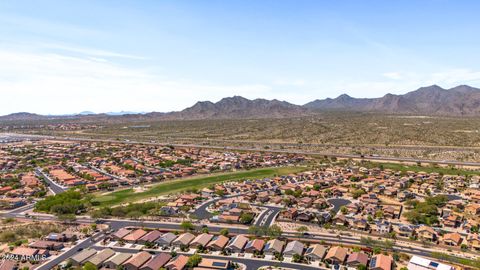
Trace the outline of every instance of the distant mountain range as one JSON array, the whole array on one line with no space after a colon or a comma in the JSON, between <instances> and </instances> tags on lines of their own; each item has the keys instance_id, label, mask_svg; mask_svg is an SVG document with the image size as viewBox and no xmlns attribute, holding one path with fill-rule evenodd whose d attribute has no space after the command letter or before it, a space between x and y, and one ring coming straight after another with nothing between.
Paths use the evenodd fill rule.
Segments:
<instances>
[{"instance_id":1,"label":"distant mountain range","mask_svg":"<svg viewBox=\"0 0 480 270\"><path fill-rule=\"evenodd\" d=\"M194 106L185 109L179 112L173 112L167 114L163 117L171 119L217 119L222 118L226 119L237 118L278 118L290 116L300 116L305 114L309 110L300 106L289 103L285 101L260 99L250 100L240 96L235 96L233 97L224 98L215 103L208 101L197 102Z\"/></svg>"},{"instance_id":2,"label":"distant mountain range","mask_svg":"<svg viewBox=\"0 0 480 270\"><path fill-rule=\"evenodd\" d=\"M354 98L344 94L334 99L315 100L304 105L304 107L316 110L341 110L370 112L380 112L397 114L447 115L463 116L461 115L469 116L480 115L480 89L471 87L466 85L461 85L447 90L435 85L431 86L423 87L403 95L398 95L388 94L380 98Z\"/></svg>"},{"instance_id":3,"label":"distant mountain range","mask_svg":"<svg viewBox=\"0 0 480 270\"><path fill-rule=\"evenodd\" d=\"M46 116L23 112L0 116L0 121L42 120L57 119L125 119L140 120L149 119L172 120L222 119L261 118L274 118L293 117L317 114L327 111L342 111L375 112L393 114L420 115L476 116L480 116L480 89L465 85L461 85L447 90L435 85L426 87L401 95L388 94L379 98L354 98L345 94L333 99L329 98L320 100L315 100L303 105L292 104L285 101L260 99L251 100L238 96L224 98L215 103L208 101L201 101L192 106L181 111L165 113L156 112L146 113L139 113L127 112L96 114L89 112L83 112L77 115L59 116Z\"/></svg>"}]
</instances>

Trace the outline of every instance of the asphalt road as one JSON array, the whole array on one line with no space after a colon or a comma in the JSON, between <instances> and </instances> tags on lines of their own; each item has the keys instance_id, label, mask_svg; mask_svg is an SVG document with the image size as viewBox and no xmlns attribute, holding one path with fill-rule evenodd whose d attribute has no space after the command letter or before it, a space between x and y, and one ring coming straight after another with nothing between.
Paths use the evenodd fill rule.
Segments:
<instances>
[{"instance_id":1,"label":"asphalt road","mask_svg":"<svg viewBox=\"0 0 480 270\"><path fill-rule=\"evenodd\" d=\"M84 223L92 223L96 221L110 225L110 229L117 230L124 227L144 227L153 228L165 231L170 231L174 230L181 231L182 229L179 223L166 223L146 221L103 219L96 220L82 217L77 219L77 222ZM358 237L346 235L326 234L310 234L306 235L302 234L284 232L282 235L284 238L318 242L324 241L327 243L339 245L353 245L357 246L362 245ZM41 270L51 269L50 267L59 263L76 253L79 248L86 248L92 246L94 242L97 242L104 238L104 235L98 235L94 235L95 241L90 241L88 240L79 244L72 249L64 253L60 256L45 264L44 268L38 268ZM392 250L425 257L431 257L431 250L428 248L422 248L418 246L397 243ZM228 228L230 235L241 234L248 234L248 229L222 225L209 225L208 228L211 233L217 233L224 228ZM36 220L55 220L55 217L49 216L37 216ZM196 224L196 228L199 232L202 228L202 224ZM262 261L262 265L268 265L267 262ZM14 214L14 216L22 217L21 214ZM237 258L240 260L244 260L246 258ZM304 269L310 269L308 266Z\"/></svg>"},{"instance_id":2,"label":"asphalt road","mask_svg":"<svg viewBox=\"0 0 480 270\"><path fill-rule=\"evenodd\" d=\"M41 265L37 268L35 269L40 270L47 270L51 269L55 266L79 252L80 249L84 249L88 248L92 246L97 242L102 240L106 236L102 233L98 233L86 239L73 247L67 251Z\"/></svg>"},{"instance_id":3,"label":"asphalt road","mask_svg":"<svg viewBox=\"0 0 480 270\"><path fill-rule=\"evenodd\" d=\"M268 210L261 213L260 216L256 217L254 225L259 226L270 226L272 223L275 217L280 211L282 208L280 207L251 204L254 206L266 208ZM213 215L207 211L207 208L214 203L222 199L237 197L244 194L237 194L235 195L229 196L216 198L205 203L196 208L192 215L200 219L210 219Z\"/></svg>"},{"instance_id":4,"label":"asphalt road","mask_svg":"<svg viewBox=\"0 0 480 270\"><path fill-rule=\"evenodd\" d=\"M342 198L332 198L327 200L329 203L333 205L333 211L338 212L342 206L348 205L352 201Z\"/></svg>"},{"instance_id":5,"label":"asphalt road","mask_svg":"<svg viewBox=\"0 0 480 270\"><path fill-rule=\"evenodd\" d=\"M267 209L267 211L263 212L256 220L255 224L254 225L258 226L269 227L272 223L274 219L282 209L281 207L267 206L260 206Z\"/></svg>"},{"instance_id":6,"label":"asphalt road","mask_svg":"<svg viewBox=\"0 0 480 270\"><path fill-rule=\"evenodd\" d=\"M308 155L318 155L360 159L378 161L400 161L430 163L454 165L480 166L480 163L470 162L445 161L423 160L408 158L374 157L365 157L358 155L340 155L334 154L302 151L280 150L268 150L252 148L228 147L196 145L178 144L172 146L183 147L191 147L228 150L236 150L262 152L289 153ZM161 223L145 221L123 220L100 220L110 225L112 229L116 230L123 227L130 226L141 226L166 230L181 230L180 224ZM293 233L284 233L283 237L297 238L301 240L310 240L323 241L334 244L355 245L360 245L359 240L352 237L344 236L338 237L334 235L300 235ZM95 241L88 239L42 265L36 269L45 270L49 269L75 254L79 249L91 247L94 243L104 238L103 234L98 234L93 237ZM247 265L248 269L256 269L261 266L272 265L278 265L279 262L262 261L243 258L236 258L230 257L231 261L242 263ZM414 246L402 246L396 245L393 250L421 256L430 257L430 251ZM256 222L263 223L267 226L272 221L276 214L275 210L270 209L258 218ZM58 185L42 172L38 171L45 178L53 192L57 194L65 191L65 189ZM5 214L3 215L13 217L24 218L21 212L32 209L34 205L28 205ZM75 141L99 141L120 143L118 141L108 140L97 140L78 138L59 138L51 137L48 139L53 139ZM228 227L231 234L248 234L248 229L244 228ZM300 268L297 264L279 263L285 267L290 267L296 269L318 269L318 268L307 266ZM218 232L226 226L208 226L211 232ZM95 221L93 219L85 218L77 218L77 222L91 223ZM160 143L152 143L134 142L122 142L129 144L140 144L165 145ZM35 219L42 220L55 220L55 217L43 216L39 216ZM216 256L207 255L213 258ZM201 225L197 225L199 230ZM223 259L224 257L216 257Z\"/></svg>"},{"instance_id":7,"label":"asphalt road","mask_svg":"<svg viewBox=\"0 0 480 270\"><path fill-rule=\"evenodd\" d=\"M103 220L105 223L110 225L112 229L116 230L123 227L132 226L136 226L154 228L161 230L182 230L180 224L162 223L143 221L117 220ZM283 236L286 236L306 240L310 240L323 241L334 244L361 245L359 239L354 237L343 235L340 238L335 235L303 235L296 233L284 233ZM422 256L429 257L431 252L419 248L411 245L409 248L405 247L395 247L394 250ZM248 228L227 227L227 228L231 234L248 234ZM208 228L210 232L217 233L226 226L218 226L210 225ZM201 231L201 226L197 225L197 230Z\"/></svg>"},{"instance_id":8,"label":"asphalt road","mask_svg":"<svg viewBox=\"0 0 480 270\"><path fill-rule=\"evenodd\" d=\"M35 174L40 177L44 179L48 184L49 188L51 189L54 194L58 194L64 192L65 192L66 188L62 187L52 180L48 175L44 173L38 168L35 169Z\"/></svg>"},{"instance_id":9,"label":"asphalt road","mask_svg":"<svg viewBox=\"0 0 480 270\"><path fill-rule=\"evenodd\" d=\"M3 213L2 216L8 218L19 218L19 217L23 218L24 216L25 215L21 214L22 212L30 210L34 208L35 204L34 203L17 208L16 208L8 212Z\"/></svg>"},{"instance_id":10,"label":"asphalt road","mask_svg":"<svg viewBox=\"0 0 480 270\"><path fill-rule=\"evenodd\" d=\"M208 219L212 217L213 216L212 213L208 212L207 209L209 206L213 204L222 199L231 198L241 196L239 195L232 195L234 196L219 197L206 202L201 205L194 210L193 215L198 218L201 219Z\"/></svg>"}]
</instances>

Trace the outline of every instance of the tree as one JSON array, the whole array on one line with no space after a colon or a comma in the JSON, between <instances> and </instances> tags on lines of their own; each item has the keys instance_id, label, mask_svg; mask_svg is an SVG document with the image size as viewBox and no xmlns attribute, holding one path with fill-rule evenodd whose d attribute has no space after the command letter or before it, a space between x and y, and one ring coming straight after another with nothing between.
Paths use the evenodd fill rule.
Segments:
<instances>
[{"instance_id":1,"label":"tree","mask_svg":"<svg viewBox=\"0 0 480 270\"><path fill-rule=\"evenodd\" d=\"M379 219L383 218L384 213L383 212L382 210L379 210L375 212L375 217Z\"/></svg>"},{"instance_id":2,"label":"tree","mask_svg":"<svg viewBox=\"0 0 480 270\"><path fill-rule=\"evenodd\" d=\"M197 252L200 253L205 253L206 250L205 246L204 246L200 244L195 248L197 248Z\"/></svg>"},{"instance_id":3,"label":"tree","mask_svg":"<svg viewBox=\"0 0 480 270\"><path fill-rule=\"evenodd\" d=\"M341 206L340 210L343 215L344 213L344 215L348 213L348 208L347 210L346 206Z\"/></svg>"},{"instance_id":4,"label":"tree","mask_svg":"<svg viewBox=\"0 0 480 270\"><path fill-rule=\"evenodd\" d=\"M99 269L93 264L94 263L88 262L84 264L83 269L84 270L95 270Z\"/></svg>"},{"instance_id":5,"label":"tree","mask_svg":"<svg viewBox=\"0 0 480 270\"><path fill-rule=\"evenodd\" d=\"M367 216L367 221L370 223L374 221L373 217L370 215Z\"/></svg>"},{"instance_id":6,"label":"tree","mask_svg":"<svg viewBox=\"0 0 480 270\"><path fill-rule=\"evenodd\" d=\"M138 211L130 211L132 212L128 212L127 215L129 218L133 219L137 219L141 217L142 216L142 212Z\"/></svg>"},{"instance_id":7,"label":"tree","mask_svg":"<svg viewBox=\"0 0 480 270\"><path fill-rule=\"evenodd\" d=\"M269 227L267 231L267 235L274 238L277 238L281 236L283 232L281 228L277 225L273 225Z\"/></svg>"},{"instance_id":8,"label":"tree","mask_svg":"<svg viewBox=\"0 0 480 270\"><path fill-rule=\"evenodd\" d=\"M76 216L73 214L61 214L63 215L59 215L58 218L61 221L65 223L72 223L76 220Z\"/></svg>"},{"instance_id":9,"label":"tree","mask_svg":"<svg viewBox=\"0 0 480 270\"><path fill-rule=\"evenodd\" d=\"M124 217L126 213L125 212L124 208L122 207L116 207L112 209L111 214L113 216L120 217Z\"/></svg>"},{"instance_id":10,"label":"tree","mask_svg":"<svg viewBox=\"0 0 480 270\"><path fill-rule=\"evenodd\" d=\"M407 205L413 207L414 209L404 214L408 221L415 224L423 224L430 225L438 223L438 217L439 213L438 209L444 206L449 199L444 195L438 195L431 197L427 197L424 202L419 202L415 200L407 201Z\"/></svg>"},{"instance_id":11,"label":"tree","mask_svg":"<svg viewBox=\"0 0 480 270\"><path fill-rule=\"evenodd\" d=\"M260 237L260 236L264 236L265 235L265 231L263 227L258 226L254 225L253 225L251 226L250 226L248 230L249 234L250 234Z\"/></svg>"},{"instance_id":12,"label":"tree","mask_svg":"<svg viewBox=\"0 0 480 270\"><path fill-rule=\"evenodd\" d=\"M84 234L88 234L90 230L90 228L86 227L85 227L81 229L81 232Z\"/></svg>"},{"instance_id":13,"label":"tree","mask_svg":"<svg viewBox=\"0 0 480 270\"><path fill-rule=\"evenodd\" d=\"M224 236L228 236L229 234L229 233L228 229L224 228L222 229L221 229L219 233Z\"/></svg>"},{"instance_id":14,"label":"tree","mask_svg":"<svg viewBox=\"0 0 480 270\"><path fill-rule=\"evenodd\" d=\"M190 256L188 260L187 265L189 268L193 268L199 265L199 264L202 260L202 258L199 254L195 254L191 256Z\"/></svg>"},{"instance_id":15,"label":"tree","mask_svg":"<svg viewBox=\"0 0 480 270\"><path fill-rule=\"evenodd\" d=\"M367 270L367 269L366 265L361 264L357 266L357 270Z\"/></svg>"},{"instance_id":16,"label":"tree","mask_svg":"<svg viewBox=\"0 0 480 270\"><path fill-rule=\"evenodd\" d=\"M365 190L361 189L356 189L351 192L353 198L356 199L360 197L361 195L366 194Z\"/></svg>"},{"instance_id":17,"label":"tree","mask_svg":"<svg viewBox=\"0 0 480 270\"><path fill-rule=\"evenodd\" d=\"M292 261L297 263L302 262L303 258L304 257L296 253L294 253L292 259Z\"/></svg>"},{"instance_id":18,"label":"tree","mask_svg":"<svg viewBox=\"0 0 480 270\"><path fill-rule=\"evenodd\" d=\"M244 224L248 224L252 222L251 221L255 218L254 217L252 213L242 213L240 217L240 222Z\"/></svg>"},{"instance_id":19,"label":"tree","mask_svg":"<svg viewBox=\"0 0 480 270\"><path fill-rule=\"evenodd\" d=\"M35 210L42 212L46 212L59 215L64 214L75 214L78 212L84 211L89 203L90 197L85 197L81 192L72 190L68 190L68 191L51 196L46 197L45 199L40 201L35 204Z\"/></svg>"},{"instance_id":20,"label":"tree","mask_svg":"<svg viewBox=\"0 0 480 270\"><path fill-rule=\"evenodd\" d=\"M180 225L183 230L185 231L194 230L195 228L195 227L192 223L191 221L183 221Z\"/></svg>"},{"instance_id":21,"label":"tree","mask_svg":"<svg viewBox=\"0 0 480 270\"><path fill-rule=\"evenodd\" d=\"M183 253L184 252L188 251L189 247L190 246L182 244L181 246L180 244L180 249Z\"/></svg>"}]
</instances>

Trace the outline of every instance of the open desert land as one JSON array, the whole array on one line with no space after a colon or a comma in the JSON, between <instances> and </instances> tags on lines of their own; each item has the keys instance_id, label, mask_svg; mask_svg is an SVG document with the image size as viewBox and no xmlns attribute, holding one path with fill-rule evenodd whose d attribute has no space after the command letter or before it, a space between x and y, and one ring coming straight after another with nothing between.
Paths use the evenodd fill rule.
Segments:
<instances>
[{"instance_id":1,"label":"open desert land","mask_svg":"<svg viewBox=\"0 0 480 270\"><path fill-rule=\"evenodd\" d=\"M412 116L386 115L371 113L340 113L326 112L318 115L306 117L262 119L221 119L199 120L171 120L127 121L113 120L91 123L79 122L74 124L81 128L68 129L65 122L54 120L35 125L21 122L23 129L13 129L17 132L58 136L126 141L136 141L178 144L190 144L206 146L229 146L258 149L308 151L335 154L349 154L426 159L431 160L452 160L470 162L480 161L480 117ZM42 128L51 125L49 129Z\"/></svg>"}]
</instances>

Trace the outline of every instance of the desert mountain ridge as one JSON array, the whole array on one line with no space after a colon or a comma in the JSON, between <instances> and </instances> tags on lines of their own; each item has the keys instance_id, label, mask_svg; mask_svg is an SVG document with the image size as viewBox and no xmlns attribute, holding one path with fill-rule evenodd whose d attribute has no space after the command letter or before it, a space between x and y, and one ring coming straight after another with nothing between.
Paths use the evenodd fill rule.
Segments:
<instances>
[{"instance_id":1,"label":"desert mountain ridge","mask_svg":"<svg viewBox=\"0 0 480 270\"><path fill-rule=\"evenodd\" d=\"M226 97L217 102L205 101L200 101L192 106L180 111L164 113L160 112L140 113L127 112L117 113L105 113L97 114L84 112L73 115L42 115L24 112L0 116L0 121L28 121L56 119L77 119L84 118L93 119L97 118L102 119L116 118L121 119L137 119L184 120L262 118L278 118L303 116L317 114L328 111L374 112L391 114L424 115L471 116L480 116L480 89L465 85L460 85L447 90L437 85L424 87L401 95L388 94L378 98L354 98L344 93L336 98L318 99L302 105L296 105L286 101L261 99L255 99L251 100L240 96Z\"/></svg>"}]
</instances>

